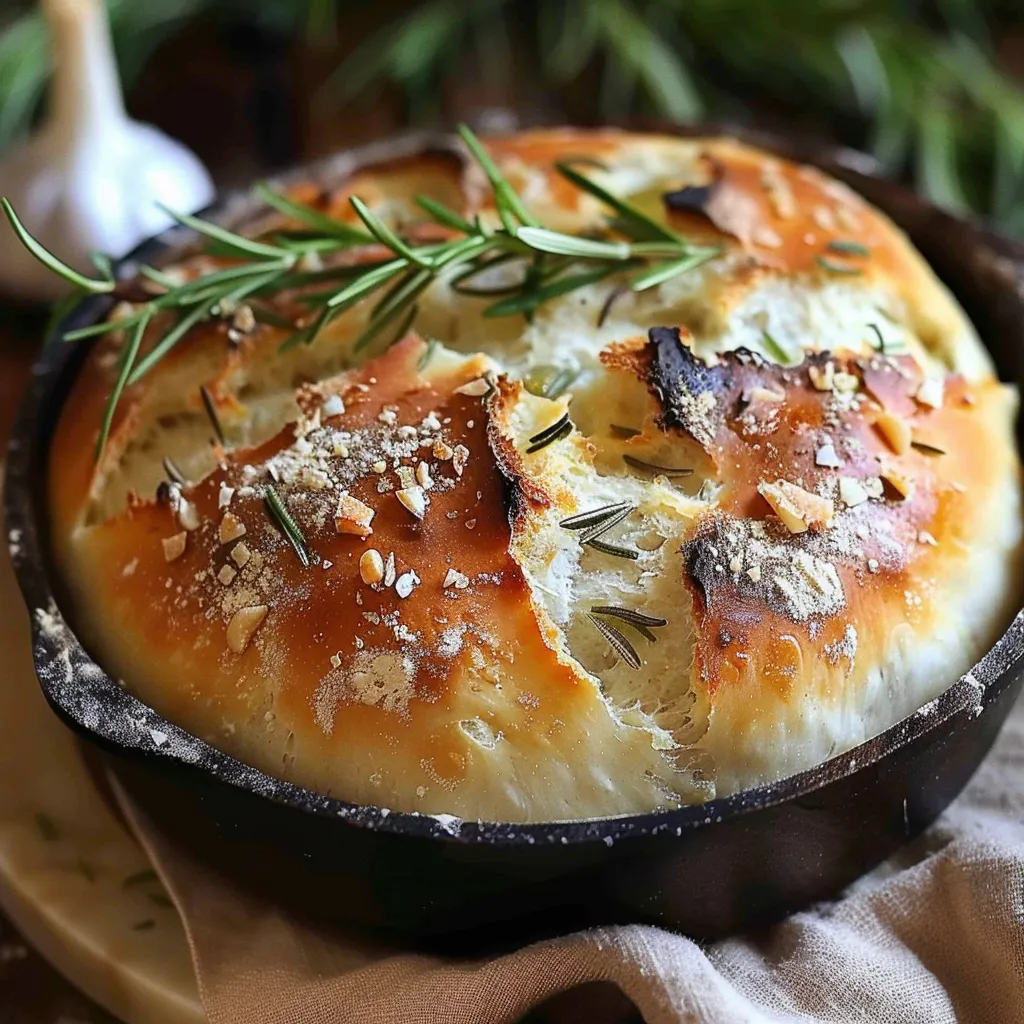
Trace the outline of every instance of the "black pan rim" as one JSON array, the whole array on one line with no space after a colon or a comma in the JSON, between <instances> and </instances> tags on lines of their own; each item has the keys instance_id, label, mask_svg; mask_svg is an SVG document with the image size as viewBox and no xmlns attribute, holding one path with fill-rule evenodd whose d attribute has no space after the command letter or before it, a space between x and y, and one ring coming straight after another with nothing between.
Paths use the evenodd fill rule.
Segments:
<instances>
[{"instance_id":1,"label":"black pan rim","mask_svg":"<svg viewBox=\"0 0 1024 1024\"><path fill-rule=\"evenodd\" d=\"M50 577L32 478L45 463L46 428L41 415L86 349L51 343L48 338L20 407L7 452L4 501L6 535L18 582L30 612L34 661L46 699L65 722L94 741L138 758L171 758L187 768L308 815L336 819L358 828L465 846L536 846L602 844L687 831L809 796L829 784L877 765L893 750L926 738L961 715L980 715L1010 680L1012 667L1024 657L1024 608L1019 610L1003 634L977 664L932 701L878 735L818 765L783 779L697 805L635 815L524 824L462 820L449 815L429 815L349 802L273 778L233 758L169 722L125 690L93 661L60 612ZM452 151L453 136L440 132L412 132L343 152L273 177L272 183L342 179L361 166L433 150ZM139 724L140 742L132 744L110 736L57 694L46 678L59 658L107 700ZM718 125L668 129L675 134L733 134L786 156L862 174L847 151L829 150L810 153L772 134ZM133 277L138 264L181 252L195 237L190 231L177 226L144 243L115 265L118 277ZM1024 246L991 234L975 222L946 214L902 187L886 182L892 193L971 232L983 243L1024 263ZM235 226L267 210L248 190L227 193L202 213ZM59 332L97 321L113 302L104 296L85 299L58 325Z\"/></svg>"}]
</instances>

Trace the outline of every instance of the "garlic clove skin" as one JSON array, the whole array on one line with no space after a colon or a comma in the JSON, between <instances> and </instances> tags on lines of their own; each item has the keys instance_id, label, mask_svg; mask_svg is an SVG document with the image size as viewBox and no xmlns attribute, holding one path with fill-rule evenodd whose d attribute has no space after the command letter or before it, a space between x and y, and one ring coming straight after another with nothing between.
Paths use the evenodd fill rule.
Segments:
<instances>
[{"instance_id":1,"label":"garlic clove skin","mask_svg":"<svg viewBox=\"0 0 1024 1024\"><path fill-rule=\"evenodd\" d=\"M188 213L209 204L215 194L212 180L194 153L153 127L129 119L125 113L102 0L43 0L42 6L50 28L55 59L48 116L35 137L0 161L0 194L8 198L28 228L42 244L76 268L90 272L89 253L96 251L120 258L143 240L174 223L157 204ZM0 290L27 300L49 300L65 294L68 286L39 265L20 244L7 223L0 224Z\"/></svg>"}]
</instances>

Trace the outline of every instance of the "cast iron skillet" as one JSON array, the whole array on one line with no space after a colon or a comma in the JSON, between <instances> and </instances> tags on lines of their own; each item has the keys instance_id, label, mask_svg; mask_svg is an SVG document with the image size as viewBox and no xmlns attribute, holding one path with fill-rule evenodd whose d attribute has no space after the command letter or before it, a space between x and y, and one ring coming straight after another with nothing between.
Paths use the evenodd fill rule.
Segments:
<instances>
[{"instance_id":1,"label":"cast iron skillet","mask_svg":"<svg viewBox=\"0 0 1024 1024\"><path fill-rule=\"evenodd\" d=\"M836 892L927 826L959 792L985 756L1021 687L1024 655L1024 611L973 670L921 711L853 750L796 776L700 806L611 819L529 825L471 822L357 806L278 781L240 763L166 721L116 684L90 658L61 614L62 594L47 551L46 466L51 432L86 348L53 345L43 354L34 372L9 449L6 486L7 533L18 578L32 618L35 662L43 691L60 718L112 758L124 785L171 831L244 884L258 887L292 909L417 937L440 936L506 941L595 922L653 922L705 937L718 936L771 919ZM1024 384L1024 250L972 223L947 215L891 183L857 172L848 156L834 152L813 161L845 180L900 223L964 305L996 359L1004 379ZM291 178L336 183L357 166L452 145L447 137L420 134L346 153ZM163 261L193 240L178 229L148 243L118 267L128 277L140 260ZM240 224L261 212L253 198L235 196L209 211L225 223ZM93 322L107 311L109 298L85 301L62 326L66 329ZM776 138L740 133L784 155L807 157Z\"/></svg>"}]
</instances>

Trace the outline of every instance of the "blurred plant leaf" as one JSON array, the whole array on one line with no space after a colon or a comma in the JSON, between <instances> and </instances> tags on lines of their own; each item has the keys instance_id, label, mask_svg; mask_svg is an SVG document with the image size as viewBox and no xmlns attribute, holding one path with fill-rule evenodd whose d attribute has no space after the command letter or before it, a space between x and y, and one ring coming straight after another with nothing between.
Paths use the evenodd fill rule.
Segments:
<instances>
[{"instance_id":1,"label":"blurred plant leaf","mask_svg":"<svg viewBox=\"0 0 1024 1024\"><path fill-rule=\"evenodd\" d=\"M316 102L335 106L395 85L414 119L438 114L450 75L463 73L470 54L489 93L500 93L517 76L534 76L538 90L565 89L567 99L581 77L593 86L581 101L589 115L609 117L648 112L684 123L704 116L741 118L751 109L791 112L803 123L838 126L844 142L871 149L889 173L911 173L919 187L937 202L959 211L970 209L997 218L1001 230L1024 236L1024 89L999 69L991 52L995 26L1024 24L1007 0L787 0L784 6L767 0L419 0L408 0L402 14L363 41L328 78ZM345 28L345 4L333 0L107 0L123 77L129 85L155 48L192 19L201 15L253 20L312 45L328 47ZM24 133L38 108L50 66L42 17L24 1L0 31L0 146ZM552 109L566 105L551 96Z\"/></svg>"}]
</instances>

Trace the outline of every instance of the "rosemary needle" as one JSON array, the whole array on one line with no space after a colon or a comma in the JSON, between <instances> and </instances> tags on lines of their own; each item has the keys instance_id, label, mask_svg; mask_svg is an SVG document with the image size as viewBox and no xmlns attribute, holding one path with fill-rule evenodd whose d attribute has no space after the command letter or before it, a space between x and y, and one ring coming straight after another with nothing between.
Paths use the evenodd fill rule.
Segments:
<instances>
[{"instance_id":1,"label":"rosemary needle","mask_svg":"<svg viewBox=\"0 0 1024 1024\"><path fill-rule=\"evenodd\" d=\"M630 454L623 454L623 460L629 467L669 477L685 477L693 474L693 469L684 467L670 467L648 462Z\"/></svg>"},{"instance_id":2,"label":"rosemary needle","mask_svg":"<svg viewBox=\"0 0 1024 1024\"><path fill-rule=\"evenodd\" d=\"M640 670L642 661L636 650L619 629L599 618L594 614L588 612L588 617L598 630L628 666L635 670Z\"/></svg>"},{"instance_id":3,"label":"rosemary needle","mask_svg":"<svg viewBox=\"0 0 1024 1024\"><path fill-rule=\"evenodd\" d=\"M667 625L667 619L648 615L634 610L616 606L591 606L591 613L616 617L631 624L648 627L661 627Z\"/></svg>"},{"instance_id":4,"label":"rosemary needle","mask_svg":"<svg viewBox=\"0 0 1024 1024\"><path fill-rule=\"evenodd\" d=\"M186 485L187 481L184 475L180 469L169 456L165 456L162 461L165 472L168 478L171 482L182 486Z\"/></svg>"},{"instance_id":5,"label":"rosemary needle","mask_svg":"<svg viewBox=\"0 0 1024 1024\"><path fill-rule=\"evenodd\" d=\"M264 497L265 505L272 519L291 544L303 567L308 568L310 564L310 560L306 539L271 482L264 484Z\"/></svg>"},{"instance_id":6,"label":"rosemary needle","mask_svg":"<svg viewBox=\"0 0 1024 1024\"><path fill-rule=\"evenodd\" d=\"M199 389L203 406L209 420L213 428L218 441L223 448L227 447L224 432L216 410L214 402L208 389L202 384Z\"/></svg>"},{"instance_id":7,"label":"rosemary needle","mask_svg":"<svg viewBox=\"0 0 1024 1024\"><path fill-rule=\"evenodd\" d=\"M637 560L640 554L635 550L607 543L599 539L595 538L587 541L587 546L614 557L618 557L631 560Z\"/></svg>"}]
</instances>

